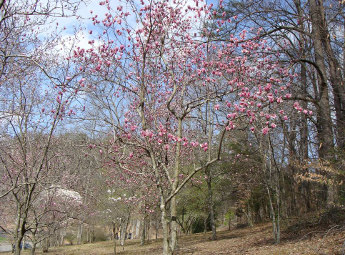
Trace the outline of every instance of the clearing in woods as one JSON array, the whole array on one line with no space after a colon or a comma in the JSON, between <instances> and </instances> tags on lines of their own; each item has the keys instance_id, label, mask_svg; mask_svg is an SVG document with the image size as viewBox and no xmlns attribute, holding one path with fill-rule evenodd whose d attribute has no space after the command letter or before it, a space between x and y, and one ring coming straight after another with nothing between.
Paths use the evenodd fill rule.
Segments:
<instances>
[{"instance_id":1,"label":"clearing in woods","mask_svg":"<svg viewBox=\"0 0 345 255\"><path fill-rule=\"evenodd\" d=\"M312 255L321 254L338 255L345 254L344 239L345 241L345 230L344 225L335 225L324 228L320 228L316 227L299 230L291 230L282 234L282 242L278 245L273 245L272 232L272 228L270 224L261 224L251 228L235 229L230 231L224 230L218 232L218 240L214 241L209 241L210 233L194 234L179 237L179 245L178 254L192 254L199 255L222 254L241 255L245 254L258 255L264 255L305 254ZM90 244L77 245L60 247L50 249L49 253L44 253L51 255L109 255L113 254L113 241L106 241ZM144 246L140 246L139 240L128 240L124 248L119 246L117 248L117 254L124 255L148 254L157 255L162 253L161 240L152 240ZM22 253L25 254L30 254L29 250ZM11 253L2 253L2 255L7 254ZM42 254L40 251L36 254Z\"/></svg>"}]
</instances>

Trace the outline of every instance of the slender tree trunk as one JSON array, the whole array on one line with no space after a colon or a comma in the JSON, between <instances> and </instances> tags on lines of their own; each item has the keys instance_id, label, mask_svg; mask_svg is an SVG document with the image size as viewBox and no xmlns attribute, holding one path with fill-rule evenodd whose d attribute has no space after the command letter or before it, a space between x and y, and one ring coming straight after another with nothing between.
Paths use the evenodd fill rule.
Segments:
<instances>
[{"instance_id":1,"label":"slender tree trunk","mask_svg":"<svg viewBox=\"0 0 345 255\"><path fill-rule=\"evenodd\" d=\"M49 233L48 235L42 242L42 251L43 253L47 253L49 248Z\"/></svg>"},{"instance_id":2,"label":"slender tree trunk","mask_svg":"<svg viewBox=\"0 0 345 255\"><path fill-rule=\"evenodd\" d=\"M117 233L116 228L116 224L114 220L112 223L112 234L114 247L113 252L114 250L114 255L118 254L117 253L116 248L117 250L116 243L116 231Z\"/></svg>"},{"instance_id":3,"label":"slender tree trunk","mask_svg":"<svg viewBox=\"0 0 345 255\"><path fill-rule=\"evenodd\" d=\"M150 218L148 218L148 222L145 224L147 225L146 236L147 240L150 241L150 224L151 226Z\"/></svg>"},{"instance_id":4,"label":"slender tree trunk","mask_svg":"<svg viewBox=\"0 0 345 255\"><path fill-rule=\"evenodd\" d=\"M277 215L273 203L273 197L270 191L270 186L269 188L266 184L266 188L269 200L270 212L272 221L273 231L273 236L276 244L279 244L280 242L280 225L279 212Z\"/></svg>"},{"instance_id":5,"label":"slender tree trunk","mask_svg":"<svg viewBox=\"0 0 345 255\"><path fill-rule=\"evenodd\" d=\"M66 232L66 226L62 232L61 230L59 244L61 246L65 245L64 244L64 243Z\"/></svg>"},{"instance_id":6,"label":"slender tree trunk","mask_svg":"<svg viewBox=\"0 0 345 255\"><path fill-rule=\"evenodd\" d=\"M16 255L20 255L20 251L21 252L19 248L21 246L19 246L22 240L22 237L20 235L21 217L20 216L21 214L18 208L19 206L18 202L17 204L17 215L15 231L14 243L12 247L13 253Z\"/></svg>"},{"instance_id":7,"label":"slender tree trunk","mask_svg":"<svg viewBox=\"0 0 345 255\"><path fill-rule=\"evenodd\" d=\"M300 161L304 164L306 163L309 158L308 137L308 126L307 117L304 113L301 117L300 121L301 125L300 142L300 149L299 147L300 155ZM305 181L304 180L301 184L302 194L304 190L304 194L305 192L304 198L306 210L308 213L311 209L311 199L310 192L311 192L310 188L310 183ZM304 63L302 63L301 68L301 84L303 92L305 99L307 96L307 75L306 68ZM306 109L308 104L304 101L302 101L301 106L302 104L302 108ZM297 190L293 190L295 191L293 192L297 194ZM293 177L293 182L295 183L296 182ZM303 46L304 44L304 39L303 41ZM300 36L303 38L303 35Z\"/></svg>"},{"instance_id":8,"label":"slender tree trunk","mask_svg":"<svg viewBox=\"0 0 345 255\"><path fill-rule=\"evenodd\" d=\"M83 222L81 222L78 226L77 241L77 243L79 246L82 242L83 228Z\"/></svg>"},{"instance_id":9,"label":"slender tree trunk","mask_svg":"<svg viewBox=\"0 0 345 255\"><path fill-rule=\"evenodd\" d=\"M168 227L169 223L169 219L167 218L165 204L164 198L161 198L161 203L160 207L161 211L161 217L163 233L163 255L170 255L172 254L169 243L169 231Z\"/></svg>"},{"instance_id":10,"label":"slender tree trunk","mask_svg":"<svg viewBox=\"0 0 345 255\"><path fill-rule=\"evenodd\" d=\"M217 239L216 232L215 216L213 199L212 182L212 178L211 174L210 169L208 166L205 170L206 179L208 191L207 202L209 211L210 221L211 228L212 232L211 240L215 240Z\"/></svg>"},{"instance_id":11,"label":"slender tree trunk","mask_svg":"<svg viewBox=\"0 0 345 255\"><path fill-rule=\"evenodd\" d=\"M280 202L280 190L279 179L279 175L277 172L276 177L277 177L275 185L276 201L276 243L279 244L280 242L280 231L281 233L280 224L280 217L281 213Z\"/></svg>"},{"instance_id":12,"label":"slender tree trunk","mask_svg":"<svg viewBox=\"0 0 345 255\"><path fill-rule=\"evenodd\" d=\"M36 244L37 246L36 242L33 242L33 243L30 253L32 254L30 255L35 255L36 249Z\"/></svg>"},{"instance_id":13,"label":"slender tree trunk","mask_svg":"<svg viewBox=\"0 0 345 255\"><path fill-rule=\"evenodd\" d=\"M247 218L248 225L251 227L253 227L253 219L251 209L250 204L248 201L247 208L247 212L245 213Z\"/></svg>"},{"instance_id":14,"label":"slender tree trunk","mask_svg":"<svg viewBox=\"0 0 345 255\"><path fill-rule=\"evenodd\" d=\"M171 200L170 207L171 217L170 226L171 232L170 249L173 254L177 246L177 226L178 228L177 219L177 213L176 200L176 196L174 196Z\"/></svg>"},{"instance_id":15,"label":"slender tree trunk","mask_svg":"<svg viewBox=\"0 0 345 255\"><path fill-rule=\"evenodd\" d=\"M207 198L208 209L209 209L210 222L212 233L211 240L217 240L216 231L215 215L214 208L213 194L212 187L212 178L211 171L210 167L206 167L205 170L205 174L207 178L206 180L207 182L208 193ZM211 104L207 103L206 109L207 109L206 115L210 121L211 125L208 125L208 143L210 147L208 151L208 161L211 161L211 156L212 158L211 152L213 133L213 128L214 114L211 108L212 106Z\"/></svg>"},{"instance_id":16,"label":"slender tree trunk","mask_svg":"<svg viewBox=\"0 0 345 255\"><path fill-rule=\"evenodd\" d=\"M142 221L141 236L141 243L139 244L143 245L145 244L146 228L146 215L144 215Z\"/></svg>"},{"instance_id":17,"label":"slender tree trunk","mask_svg":"<svg viewBox=\"0 0 345 255\"><path fill-rule=\"evenodd\" d=\"M16 255L20 255L21 251L21 245L24 237L25 231L25 221L22 221L24 220L20 218L20 215L18 215L19 219L18 218L17 223L20 226L16 227L17 232L15 242L14 254Z\"/></svg>"},{"instance_id":18,"label":"slender tree trunk","mask_svg":"<svg viewBox=\"0 0 345 255\"><path fill-rule=\"evenodd\" d=\"M268 136L268 142L267 147L268 154L264 152L263 141L260 142L260 147L263 163L262 161L262 166L263 170L266 174L266 181L265 185L269 201L270 213L272 221L273 231L273 236L276 244L280 244L280 194L279 177L279 173L277 167L273 172L272 162L274 159L274 154L271 145L270 139ZM275 194L271 194L274 190Z\"/></svg>"},{"instance_id":19,"label":"slender tree trunk","mask_svg":"<svg viewBox=\"0 0 345 255\"><path fill-rule=\"evenodd\" d=\"M121 223L120 238L120 243L123 248L124 248L124 247L126 236L127 229L129 221L130 216L129 213L125 219L121 219Z\"/></svg>"},{"instance_id":20,"label":"slender tree trunk","mask_svg":"<svg viewBox=\"0 0 345 255\"><path fill-rule=\"evenodd\" d=\"M175 165L174 170L172 188L172 192L176 192L179 182L179 177L181 161L181 151L182 131L183 127L182 126L182 120L184 120L180 118L178 119L178 123L177 134L178 140L176 144ZM177 221L177 211L176 196L174 196L170 201L170 216L171 214L170 229L171 233L170 234L170 249L173 254L177 246L177 230L178 226Z\"/></svg>"},{"instance_id":21,"label":"slender tree trunk","mask_svg":"<svg viewBox=\"0 0 345 255\"><path fill-rule=\"evenodd\" d=\"M157 241L158 237L159 223L159 221L158 216L155 223L155 238Z\"/></svg>"}]
</instances>

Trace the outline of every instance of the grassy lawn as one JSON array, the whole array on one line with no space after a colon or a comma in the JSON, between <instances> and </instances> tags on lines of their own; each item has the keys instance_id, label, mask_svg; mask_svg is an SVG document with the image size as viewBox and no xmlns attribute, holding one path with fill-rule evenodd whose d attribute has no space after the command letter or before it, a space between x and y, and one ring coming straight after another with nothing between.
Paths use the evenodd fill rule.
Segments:
<instances>
[{"instance_id":1,"label":"grassy lawn","mask_svg":"<svg viewBox=\"0 0 345 255\"><path fill-rule=\"evenodd\" d=\"M263 224L250 228L238 229L230 231L218 231L218 241L209 241L210 233L189 235L180 237L178 254L193 254L197 255L224 254L228 254L241 255L245 254L258 255L282 255L289 254L293 255L298 254L314 255L318 254L341 255L343 248L343 243L345 239L345 229L336 229L329 231L322 231L310 230L297 237L293 234L283 234L281 244L277 245L273 245L272 233L270 224ZM113 254L113 241L106 241L91 244L77 245L51 248L48 254L53 255L108 255ZM117 254L125 255L132 254L148 254L152 255L161 254L161 240L153 240L144 246L140 246L139 240L128 240L124 248L117 246ZM26 250L23 254L30 254ZM11 253L3 253L6 255Z\"/></svg>"}]
</instances>

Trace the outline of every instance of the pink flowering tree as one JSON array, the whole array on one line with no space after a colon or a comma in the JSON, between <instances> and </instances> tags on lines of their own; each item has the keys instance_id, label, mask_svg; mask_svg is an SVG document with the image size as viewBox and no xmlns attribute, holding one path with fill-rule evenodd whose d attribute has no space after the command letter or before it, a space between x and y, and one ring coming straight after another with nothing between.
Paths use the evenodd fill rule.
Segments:
<instances>
[{"instance_id":1,"label":"pink flowering tree","mask_svg":"<svg viewBox=\"0 0 345 255\"><path fill-rule=\"evenodd\" d=\"M263 135L276 127L274 116L281 115L275 106L281 104L286 97L289 79L293 79L288 70L281 67L268 55L264 41L246 39L246 31L242 32L239 37L231 36L227 42L220 43L211 41L228 20L220 20L215 23L216 29L209 31L205 24L212 21L215 14L210 6L201 1L194 0L192 4L185 1L141 1L107 2L100 2L108 11L104 17L93 16L94 29L88 31L92 39L88 42L92 47L88 49L76 48L74 52L74 58L84 72L84 78L80 79L80 89L88 92L87 100L91 108L97 110L93 117L98 117L99 129L107 132L112 144L106 153L113 156L109 167L118 171L112 178L121 180L125 183L146 183L141 178L149 178L149 185L156 189L159 201L163 231L163 254L171 254L175 251L177 242L176 197L185 184L198 172L220 159L220 154L225 133L235 129L238 121L247 123L248 128L254 130L259 129ZM199 135L200 125L207 127L208 134L204 136ZM212 111L212 119L206 118L205 111ZM198 160L202 151L206 160ZM255 123L261 123L264 118L265 123L258 127Z\"/></svg>"},{"instance_id":2,"label":"pink flowering tree","mask_svg":"<svg viewBox=\"0 0 345 255\"><path fill-rule=\"evenodd\" d=\"M111 140L109 144L112 148L108 148L108 158L104 160L108 178L106 181L110 190L112 190L122 197L122 199L116 201L117 204L121 204L130 208L130 212L131 218L137 218L141 223L141 244L145 244L146 228L147 219L157 210L159 203L159 191L156 186L155 181L155 175L147 161L148 158L141 156L145 154L145 151L139 148L132 146L123 146L122 143L115 143Z\"/></svg>"},{"instance_id":3,"label":"pink flowering tree","mask_svg":"<svg viewBox=\"0 0 345 255\"><path fill-rule=\"evenodd\" d=\"M15 245L15 254L20 254L20 245L29 228L28 222L33 212L33 205L42 189L49 187L50 182L56 181L48 178L52 170L50 163L55 154L53 147L56 143L55 133L62 120L73 113L72 101L76 94L74 81L79 72L71 65L71 61L62 54L61 47L66 48L54 26L49 26L50 33L42 34L42 29L48 22L50 16L62 16L68 13L73 13L79 2L59 1L52 1L48 3L27 0L29 1L0 1L0 35L2 39L0 43L0 130L1 134L0 143L0 193L1 205L5 200L8 204L7 211L2 211L5 215L10 216L11 222L1 222L1 227L13 234ZM64 9L65 13L61 13Z\"/></svg>"}]
</instances>

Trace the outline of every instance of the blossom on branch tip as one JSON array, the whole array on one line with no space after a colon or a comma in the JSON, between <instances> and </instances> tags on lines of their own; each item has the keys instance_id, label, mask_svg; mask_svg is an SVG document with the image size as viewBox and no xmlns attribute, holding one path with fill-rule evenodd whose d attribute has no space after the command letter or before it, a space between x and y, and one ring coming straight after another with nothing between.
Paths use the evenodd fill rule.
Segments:
<instances>
[{"instance_id":1,"label":"blossom on branch tip","mask_svg":"<svg viewBox=\"0 0 345 255\"><path fill-rule=\"evenodd\" d=\"M267 126L263 128L262 131L263 135L265 135L269 132L269 128Z\"/></svg>"}]
</instances>

